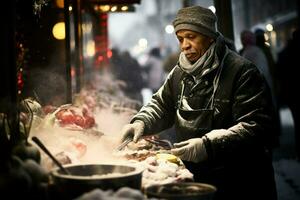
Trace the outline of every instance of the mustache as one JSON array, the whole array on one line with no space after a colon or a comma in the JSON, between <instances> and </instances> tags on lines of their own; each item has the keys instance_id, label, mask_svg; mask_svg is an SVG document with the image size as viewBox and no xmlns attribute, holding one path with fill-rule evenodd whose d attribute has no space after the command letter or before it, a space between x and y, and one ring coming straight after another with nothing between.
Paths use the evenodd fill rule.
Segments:
<instances>
[{"instance_id":1,"label":"mustache","mask_svg":"<svg viewBox=\"0 0 300 200\"><path fill-rule=\"evenodd\" d=\"M186 55L187 54L195 54L197 52L193 51L184 51L182 52Z\"/></svg>"}]
</instances>

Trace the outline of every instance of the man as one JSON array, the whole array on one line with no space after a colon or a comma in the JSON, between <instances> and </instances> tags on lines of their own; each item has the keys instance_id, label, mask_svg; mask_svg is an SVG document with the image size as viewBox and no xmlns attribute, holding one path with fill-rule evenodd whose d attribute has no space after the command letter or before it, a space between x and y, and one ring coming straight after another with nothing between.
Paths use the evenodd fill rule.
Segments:
<instances>
[{"instance_id":1,"label":"man","mask_svg":"<svg viewBox=\"0 0 300 200\"><path fill-rule=\"evenodd\" d=\"M147 73L147 83L148 88L150 88L152 93L155 93L159 88L163 82L165 76L162 64L162 60L161 56L160 49L159 47L155 47L150 50L148 58L145 64L144 63Z\"/></svg>"},{"instance_id":2,"label":"man","mask_svg":"<svg viewBox=\"0 0 300 200\"><path fill-rule=\"evenodd\" d=\"M133 117L131 124L125 125L122 131L123 138L132 137L135 142L143 136L159 132L170 127L175 123L176 135L178 142L174 144L175 148L170 151L182 159L187 167L194 175L195 181L210 183L217 187L216 199L277 199L274 178L274 173L270 156L268 154L268 142L272 136L273 114L272 101L270 91L256 66L238 55L227 47L224 39L216 29L216 16L208 9L198 6L180 8L173 23L176 35L182 52L179 57L178 63L170 73L161 88L154 94L150 103L145 106Z\"/></svg>"},{"instance_id":3,"label":"man","mask_svg":"<svg viewBox=\"0 0 300 200\"><path fill-rule=\"evenodd\" d=\"M273 79L272 79L268 65L268 62L266 57L262 50L256 45L256 41L255 34L248 30L245 30L241 32L241 42L244 48L240 51L240 55L244 57L254 63L256 66L264 76L272 92L273 90ZM275 100L274 98L273 101Z\"/></svg>"},{"instance_id":4,"label":"man","mask_svg":"<svg viewBox=\"0 0 300 200\"><path fill-rule=\"evenodd\" d=\"M263 52L265 55L267 59L269 70L272 77L273 84L278 87L276 82L277 80L276 76L275 61L272 52L271 47L265 43L267 42L265 38L265 31L262 29L259 28L255 30L254 35L255 33L256 44ZM279 89L277 88L275 87L275 89Z\"/></svg>"},{"instance_id":5,"label":"man","mask_svg":"<svg viewBox=\"0 0 300 200\"><path fill-rule=\"evenodd\" d=\"M298 56L300 48L300 31L298 27L294 32L293 30L292 38L288 40L286 45L278 54L278 59L276 65L277 69L281 72L279 81L281 89L280 90L280 97L281 105L286 105L290 110L293 118L294 126L295 140L296 154L296 158L300 163L300 110L299 101L300 99L297 90L298 92L298 74L299 64L294 64L299 62L298 60Z\"/></svg>"},{"instance_id":6,"label":"man","mask_svg":"<svg viewBox=\"0 0 300 200\"><path fill-rule=\"evenodd\" d=\"M279 146L279 139L281 128L279 112L277 102L276 92L274 82L274 80L271 73L267 58L264 52L261 48L256 45L256 38L254 33L248 30L245 30L241 32L241 42L244 48L240 51L240 55L244 57L254 63L259 70L263 75L266 80L267 83L270 88L272 96L272 100L274 104L275 117L274 126L274 130L272 139L271 143L271 147L275 148Z\"/></svg>"}]
</instances>

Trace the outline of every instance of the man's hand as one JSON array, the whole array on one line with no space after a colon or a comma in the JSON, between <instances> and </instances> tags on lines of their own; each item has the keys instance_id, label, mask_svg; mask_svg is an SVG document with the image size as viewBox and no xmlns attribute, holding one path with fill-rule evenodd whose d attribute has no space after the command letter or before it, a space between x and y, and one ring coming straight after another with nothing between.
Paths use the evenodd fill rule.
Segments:
<instances>
[{"instance_id":1,"label":"man's hand","mask_svg":"<svg viewBox=\"0 0 300 200\"><path fill-rule=\"evenodd\" d=\"M121 132L122 136L122 142L128 138L129 137L133 138L133 141L136 142L140 139L144 132L144 129L145 125L143 121L137 120L138 121L134 121L134 123L125 125L122 130Z\"/></svg>"},{"instance_id":2,"label":"man's hand","mask_svg":"<svg viewBox=\"0 0 300 200\"><path fill-rule=\"evenodd\" d=\"M178 143L174 143L174 146L175 148L171 150L172 154L176 155L177 156L183 160L187 161L191 161L196 163L201 162L207 159L207 154L204 143L203 144L203 139L199 138L194 138Z\"/></svg>"}]
</instances>

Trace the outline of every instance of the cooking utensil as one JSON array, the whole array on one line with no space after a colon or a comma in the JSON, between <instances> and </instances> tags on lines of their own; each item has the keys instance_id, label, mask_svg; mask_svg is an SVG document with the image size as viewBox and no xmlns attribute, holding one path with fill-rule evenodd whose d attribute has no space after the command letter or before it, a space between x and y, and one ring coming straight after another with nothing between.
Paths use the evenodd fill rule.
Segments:
<instances>
[{"instance_id":1,"label":"cooking utensil","mask_svg":"<svg viewBox=\"0 0 300 200\"><path fill-rule=\"evenodd\" d=\"M132 140L133 142L133 138L131 137L127 137L117 148L118 151L120 151L124 149Z\"/></svg>"},{"instance_id":2,"label":"cooking utensil","mask_svg":"<svg viewBox=\"0 0 300 200\"><path fill-rule=\"evenodd\" d=\"M63 166L50 152L40 140L41 139L39 139L35 136L32 137L32 141L33 141L46 153L59 168L64 174L66 174L70 175L71 173L65 168Z\"/></svg>"},{"instance_id":3,"label":"cooking utensil","mask_svg":"<svg viewBox=\"0 0 300 200\"><path fill-rule=\"evenodd\" d=\"M70 171L72 175L67 175L62 173L61 169L56 169L52 171L52 177L54 185L55 196L50 199L73 199L84 193L93 190L91 189L99 188L105 190L117 190L122 187L128 187L140 190L141 189L142 175L143 169L138 167L134 165L122 164L83 164L79 165L66 165L64 166Z\"/></svg>"},{"instance_id":4,"label":"cooking utensil","mask_svg":"<svg viewBox=\"0 0 300 200\"><path fill-rule=\"evenodd\" d=\"M163 139L146 138L145 138L144 138L145 140L151 143L161 147L165 149L165 150L169 150L173 148L173 146L171 142L167 140Z\"/></svg>"}]
</instances>

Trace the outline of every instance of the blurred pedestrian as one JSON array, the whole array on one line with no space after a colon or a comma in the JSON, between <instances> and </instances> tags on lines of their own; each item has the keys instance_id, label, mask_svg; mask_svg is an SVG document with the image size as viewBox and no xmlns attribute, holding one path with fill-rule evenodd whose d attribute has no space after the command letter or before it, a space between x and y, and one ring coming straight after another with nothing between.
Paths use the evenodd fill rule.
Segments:
<instances>
[{"instance_id":1,"label":"blurred pedestrian","mask_svg":"<svg viewBox=\"0 0 300 200\"><path fill-rule=\"evenodd\" d=\"M256 45L255 34L248 30L245 30L241 32L241 42L243 46L243 48L239 51L240 55L246 58L255 64L259 69L266 79L267 83L268 83L270 88L273 90L273 84L271 76L269 71L267 59L262 50L257 46Z\"/></svg>"},{"instance_id":2,"label":"blurred pedestrian","mask_svg":"<svg viewBox=\"0 0 300 200\"><path fill-rule=\"evenodd\" d=\"M294 125L295 136L296 150L296 154L298 161L300 158L300 115L300 98L298 93L299 89L299 84L298 79L299 61L298 56L299 58L300 44L300 37L299 28L293 32L292 39L288 41L287 45L285 47L278 55L278 59L277 64L278 70L280 70L280 96L281 102L289 107L291 111L293 117Z\"/></svg>"},{"instance_id":3,"label":"blurred pedestrian","mask_svg":"<svg viewBox=\"0 0 300 200\"><path fill-rule=\"evenodd\" d=\"M249 30L245 30L241 32L241 42L243 46L239 53L242 56L254 63L261 73L265 78L271 90L273 102L276 113L276 127L274 130L274 135L272 144L273 148L278 147L279 145L279 138L281 127L280 123L279 110L277 106L277 103L273 82L270 71L269 72L268 62L266 57L262 50L256 45L256 41L255 34Z\"/></svg>"},{"instance_id":4,"label":"blurred pedestrian","mask_svg":"<svg viewBox=\"0 0 300 200\"><path fill-rule=\"evenodd\" d=\"M140 65L136 59L132 57L130 53L128 51L124 51L122 55L122 66L123 68L121 76L120 74L121 80L125 81L127 86L125 89L126 94L133 99L134 99L142 103L143 99L141 91L144 86L144 81L142 75L142 70Z\"/></svg>"},{"instance_id":5,"label":"blurred pedestrian","mask_svg":"<svg viewBox=\"0 0 300 200\"><path fill-rule=\"evenodd\" d=\"M255 30L256 44L263 52L265 55L267 59L268 65L269 70L273 84L273 89L275 97L275 103L277 106L279 110L280 107L279 101L278 99L279 93L280 87L279 89L278 74L279 76L278 71L275 64L275 60L270 46L265 38L265 31L262 29L259 28Z\"/></svg>"},{"instance_id":6,"label":"blurred pedestrian","mask_svg":"<svg viewBox=\"0 0 300 200\"><path fill-rule=\"evenodd\" d=\"M114 77L118 79L118 77L119 79L124 70L122 68L122 58L120 50L117 48L113 48L111 49L112 53L112 57L110 59L110 68L112 69L110 69Z\"/></svg>"},{"instance_id":7,"label":"blurred pedestrian","mask_svg":"<svg viewBox=\"0 0 300 200\"><path fill-rule=\"evenodd\" d=\"M136 59L132 57L130 53L126 51L122 53L118 51L120 50L114 48L113 50L112 48L112 57L110 61L111 69L112 72L115 78L124 82L125 85L123 89L125 94L125 95L134 100L138 100L142 105L143 99L141 91L144 86L144 81L142 75L142 71L141 67Z\"/></svg>"},{"instance_id":8,"label":"blurred pedestrian","mask_svg":"<svg viewBox=\"0 0 300 200\"><path fill-rule=\"evenodd\" d=\"M150 50L147 61L146 60L145 66L147 73L147 87L151 89L152 93L155 93L163 83L165 77L162 60L160 49L159 47L155 47Z\"/></svg>"}]
</instances>

